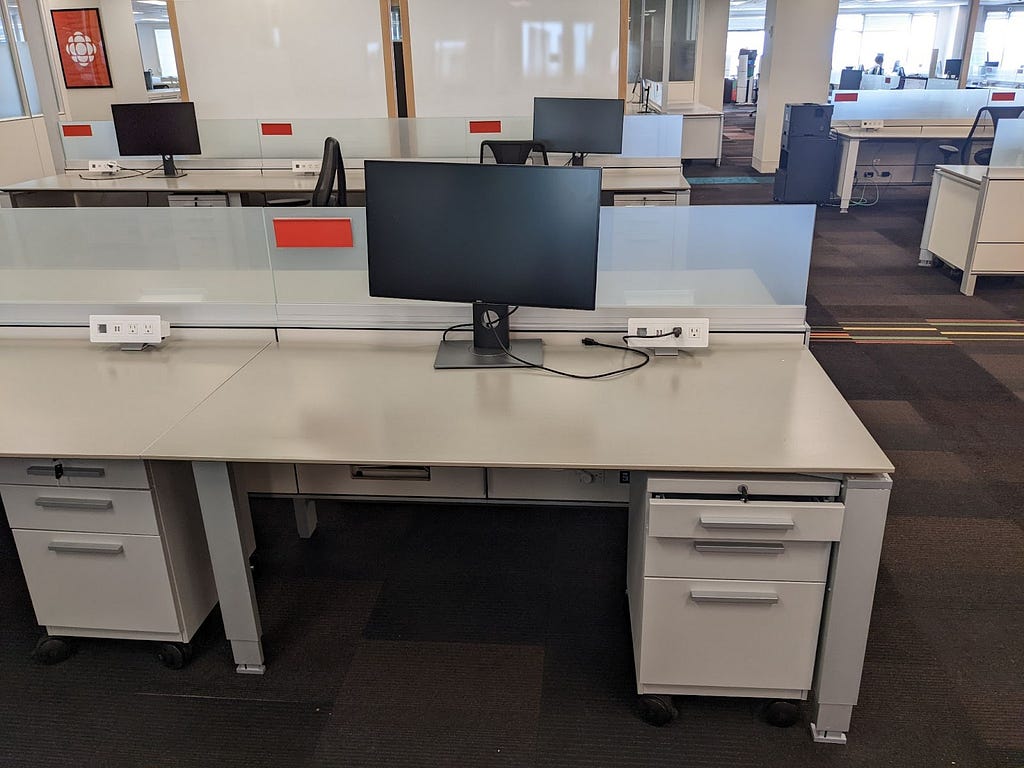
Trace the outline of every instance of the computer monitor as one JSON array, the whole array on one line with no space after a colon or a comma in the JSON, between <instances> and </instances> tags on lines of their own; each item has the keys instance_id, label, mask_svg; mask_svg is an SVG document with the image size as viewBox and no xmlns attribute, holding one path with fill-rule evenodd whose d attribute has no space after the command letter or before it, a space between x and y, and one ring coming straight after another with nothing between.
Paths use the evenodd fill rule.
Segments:
<instances>
[{"instance_id":1,"label":"computer monitor","mask_svg":"<svg viewBox=\"0 0 1024 768\"><path fill-rule=\"evenodd\" d=\"M843 70L840 74L839 90L856 90L860 89L863 75L863 71L848 68Z\"/></svg>"},{"instance_id":2,"label":"computer monitor","mask_svg":"<svg viewBox=\"0 0 1024 768\"><path fill-rule=\"evenodd\" d=\"M112 104L111 109L120 156L151 156L158 155L162 157L164 175L174 177L184 176L175 168L173 155L201 154L200 141L193 103L188 102Z\"/></svg>"},{"instance_id":3,"label":"computer monitor","mask_svg":"<svg viewBox=\"0 0 1024 768\"><path fill-rule=\"evenodd\" d=\"M540 365L543 355L540 340L508 340L509 305L591 310L595 309L601 177L601 168L574 169L562 167L387 161L368 161L364 163L365 175L369 293L373 297L473 303L473 341L441 341L434 368L518 367L525 364L506 354L506 350L530 365Z\"/></svg>"},{"instance_id":4,"label":"computer monitor","mask_svg":"<svg viewBox=\"0 0 1024 768\"><path fill-rule=\"evenodd\" d=\"M961 74L962 59L958 58L945 59L944 70L944 76L951 78L959 78Z\"/></svg>"},{"instance_id":5,"label":"computer monitor","mask_svg":"<svg viewBox=\"0 0 1024 768\"><path fill-rule=\"evenodd\" d=\"M621 154L624 111L624 101L619 99L535 97L534 102L533 127L533 139L544 143L548 152L572 152L571 164L575 166L583 166L583 158L586 153Z\"/></svg>"}]
</instances>

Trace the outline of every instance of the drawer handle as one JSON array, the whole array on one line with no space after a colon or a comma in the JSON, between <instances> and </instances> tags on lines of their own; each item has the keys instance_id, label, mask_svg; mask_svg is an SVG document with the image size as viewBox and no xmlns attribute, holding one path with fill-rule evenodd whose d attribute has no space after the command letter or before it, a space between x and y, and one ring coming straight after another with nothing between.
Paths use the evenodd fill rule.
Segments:
<instances>
[{"instance_id":1,"label":"drawer handle","mask_svg":"<svg viewBox=\"0 0 1024 768\"><path fill-rule=\"evenodd\" d=\"M56 477L55 465L44 466L38 465L26 467L26 473L31 476L39 476Z\"/></svg>"},{"instance_id":2,"label":"drawer handle","mask_svg":"<svg viewBox=\"0 0 1024 768\"><path fill-rule=\"evenodd\" d=\"M47 509L65 509L100 510L108 510L113 509L113 501L108 499L86 499L64 498L52 498L40 497L35 500L35 505Z\"/></svg>"},{"instance_id":3,"label":"drawer handle","mask_svg":"<svg viewBox=\"0 0 1024 768\"><path fill-rule=\"evenodd\" d=\"M775 604L779 602L779 597L777 593L769 592L742 592L707 590L701 590L695 589L690 592L691 599L697 603L758 604Z\"/></svg>"},{"instance_id":4,"label":"drawer handle","mask_svg":"<svg viewBox=\"0 0 1024 768\"><path fill-rule=\"evenodd\" d=\"M699 541L694 541L694 549L699 552L706 553L746 554L765 555L780 555L785 553L785 544L779 543L737 542L721 541L717 542Z\"/></svg>"},{"instance_id":5,"label":"drawer handle","mask_svg":"<svg viewBox=\"0 0 1024 768\"><path fill-rule=\"evenodd\" d=\"M48 546L48 549L56 553L80 553L110 555L115 555L123 553L124 549L123 544L102 542L98 543L84 542L58 541L51 541Z\"/></svg>"},{"instance_id":6,"label":"drawer handle","mask_svg":"<svg viewBox=\"0 0 1024 768\"><path fill-rule=\"evenodd\" d=\"M351 475L353 479L387 479L410 480L430 480L431 476L430 467L422 466L397 466L375 465L354 465L351 469Z\"/></svg>"},{"instance_id":7,"label":"drawer handle","mask_svg":"<svg viewBox=\"0 0 1024 768\"><path fill-rule=\"evenodd\" d=\"M105 469L100 467L74 467L64 466L63 470L63 474L68 477L95 478L101 478L105 477Z\"/></svg>"},{"instance_id":8,"label":"drawer handle","mask_svg":"<svg viewBox=\"0 0 1024 768\"><path fill-rule=\"evenodd\" d=\"M778 530L788 530L794 528L795 524L791 516L759 516L755 517L742 515L712 514L700 514L700 523L703 528L710 529Z\"/></svg>"}]
</instances>

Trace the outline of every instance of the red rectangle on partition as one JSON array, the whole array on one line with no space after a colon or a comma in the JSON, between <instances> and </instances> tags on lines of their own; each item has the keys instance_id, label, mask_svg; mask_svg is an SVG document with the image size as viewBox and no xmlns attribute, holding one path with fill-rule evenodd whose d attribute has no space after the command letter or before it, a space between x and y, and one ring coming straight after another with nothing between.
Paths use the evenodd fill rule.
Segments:
<instances>
[{"instance_id":1,"label":"red rectangle on partition","mask_svg":"<svg viewBox=\"0 0 1024 768\"><path fill-rule=\"evenodd\" d=\"M91 125L87 124L83 125L74 125L66 124L61 127L64 137L89 137L93 136L93 131Z\"/></svg>"},{"instance_id":2,"label":"red rectangle on partition","mask_svg":"<svg viewBox=\"0 0 1024 768\"><path fill-rule=\"evenodd\" d=\"M270 136L289 136L293 134L292 125L291 123L261 123L261 131L263 135Z\"/></svg>"},{"instance_id":3,"label":"red rectangle on partition","mask_svg":"<svg viewBox=\"0 0 1024 768\"><path fill-rule=\"evenodd\" d=\"M836 93L833 101L840 102L852 102L858 100L858 93Z\"/></svg>"},{"instance_id":4,"label":"red rectangle on partition","mask_svg":"<svg viewBox=\"0 0 1024 768\"><path fill-rule=\"evenodd\" d=\"M501 121L497 120L471 120L469 123L469 129L471 134L480 133L501 133Z\"/></svg>"},{"instance_id":5,"label":"red rectangle on partition","mask_svg":"<svg viewBox=\"0 0 1024 768\"><path fill-rule=\"evenodd\" d=\"M1015 101L1015 94L1012 92L996 92L991 95L991 101Z\"/></svg>"},{"instance_id":6,"label":"red rectangle on partition","mask_svg":"<svg viewBox=\"0 0 1024 768\"><path fill-rule=\"evenodd\" d=\"M354 246L351 219L275 218L273 222L276 245L279 248L345 248Z\"/></svg>"}]
</instances>

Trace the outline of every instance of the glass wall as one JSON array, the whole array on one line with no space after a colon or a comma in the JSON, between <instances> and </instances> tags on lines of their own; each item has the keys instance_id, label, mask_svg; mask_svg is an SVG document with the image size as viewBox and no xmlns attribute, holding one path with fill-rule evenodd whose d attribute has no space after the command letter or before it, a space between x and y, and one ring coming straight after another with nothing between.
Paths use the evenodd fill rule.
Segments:
<instances>
[{"instance_id":1,"label":"glass wall","mask_svg":"<svg viewBox=\"0 0 1024 768\"><path fill-rule=\"evenodd\" d=\"M880 53L883 57L882 74L892 74L902 67L906 74L935 75L931 70L931 55L934 48L938 14L930 13L880 13L870 14L840 13L837 19L836 33L833 51L833 70L841 70L846 67L861 68L869 72L875 65L875 59Z\"/></svg>"},{"instance_id":2,"label":"glass wall","mask_svg":"<svg viewBox=\"0 0 1024 768\"><path fill-rule=\"evenodd\" d=\"M0 119L25 116L26 111L16 66L13 48L16 43L12 30L8 13L0 12ZM5 4L7 0L0 0Z\"/></svg>"},{"instance_id":3,"label":"glass wall","mask_svg":"<svg viewBox=\"0 0 1024 768\"><path fill-rule=\"evenodd\" d=\"M972 51L968 82L973 85L1014 87L1024 85L1024 9L982 9Z\"/></svg>"}]
</instances>

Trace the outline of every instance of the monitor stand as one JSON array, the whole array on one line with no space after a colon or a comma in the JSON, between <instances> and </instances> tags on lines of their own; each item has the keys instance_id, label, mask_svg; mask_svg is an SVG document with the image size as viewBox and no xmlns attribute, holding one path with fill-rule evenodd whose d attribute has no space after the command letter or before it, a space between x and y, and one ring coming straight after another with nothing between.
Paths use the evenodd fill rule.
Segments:
<instances>
[{"instance_id":1,"label":"monitor stand","mask_svg":"<svg viewBox=\"0 0 1024 768\"><path fill-rule=\"evenodd\" d=\"M178 171L174 163L173 155L162 155L164 177L177 178L183 177L187 175L185 172Z\"/></svg>"},{"instance_id":2,"label":"monitor stand","mask_svg":"<svg viewBox=\"0 0 1024 768\"><path fill-rule=\"evenodd\" d=\"M541 339L519 339L509 341L509 305L474 302L473 307L473 340L444 341L440 343L434 365L434 369L499 368L539 366L543 361L543 348ZM517 357L528 362L521 362L507 355L501 345Z\"/></svg>"},{"instance_id":3,"label":"monitor stand","mask_svg":"<svg viewBox=\"0 0 1024 768\"><path fill-rule=\"evenodd\" d=\"M584 164L584 153L580 152L580 153L573 152L571 156L570 165L576 167L582 167Z\"/></svg>"}]
</instances>

